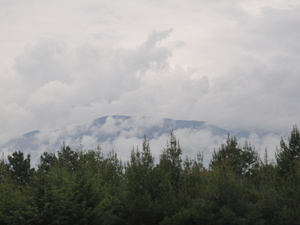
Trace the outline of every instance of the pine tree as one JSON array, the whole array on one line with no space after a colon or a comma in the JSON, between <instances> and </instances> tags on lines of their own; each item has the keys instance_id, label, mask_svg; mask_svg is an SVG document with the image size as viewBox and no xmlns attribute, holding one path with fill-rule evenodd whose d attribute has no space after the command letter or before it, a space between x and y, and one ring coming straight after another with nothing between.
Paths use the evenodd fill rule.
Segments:
<instances>
[{"instance_id":1,"label":"pine tree","mask_svg":"<svg viewBox=\"0 0 300 225\"><path fill-rule=\"evenodd\" d=\"M26 184L30 179L32 176L34 172L34 170L30 165L30 154L28 154L26 159L24 159L24 155L23 152L19 151L13 153L11 157L9 154L8 158L9 164L8 162L8 167L10 171L12 178L22 184Z\"/></svg>"},{"instance_id":2,"label":"pine tree","mask_svg":"<svg viewBox=\"0 0 300 225\"><path fill-rule=\"evenodd\" d=\"M160 169L170 176L170 180L171 186L174 191L178 191L179 189L179 183L180 177L182 170L182 157L181 159L182 154L182 150L180 146L179 141L177 140L173 130L170 133L170 139L168 144L167 142L167 148L163 150L163 151L160 157L160 161L159 165Z\"/></svg>"},{"instance_id":3,"label":"pine tree","mask_svg":"<svg viewBox=\"0 0 300 225\"><path fill-rule=\"evenodd\" d=\"M280 145L280 150L277 149L277 151L275 157L277 162L277 166L278 172L281 176L287 176L294 173L296 168L299 164L300 154L300 134L298 129L296 125L294 125L289 138L287 143L282 139L281 138Z\"/></svg>"},{"instance_id":4,"label":"pine tree","mask_svg":"<svg viewBox=\"0 0 300 225\"><path fill-rule=\"evenodd\" d=\"M251 144L246 141L243 148L239 147L235 136L231 138L229 134L227 139L226 144L222 144L221 147L218 151L214 151L210 165L210 168L213 169L217 168L220 169L231 170L238 176L251 175L254 171L259 165L259 158L257 152L255 152Z\"/></svg>"}]
</instances>

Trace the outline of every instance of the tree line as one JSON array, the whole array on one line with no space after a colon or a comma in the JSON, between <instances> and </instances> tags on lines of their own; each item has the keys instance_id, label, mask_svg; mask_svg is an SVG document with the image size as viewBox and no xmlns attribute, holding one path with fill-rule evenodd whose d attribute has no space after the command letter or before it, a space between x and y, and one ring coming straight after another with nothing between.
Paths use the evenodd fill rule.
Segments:
<instances>
[{"instance_id":1,"label":"tree line","mask_svg":"<svg viewBox=\"0 0 300 225\"><path fill-rule=\"evenodd\" d=\"M24 156L23 151L17 151L0 161L0 225L27 224L79 224L120 224L124 225L139 224L152 224L168 225L185 224L189 225L198 224L300 224L300 136L298 128L294 125L288 141L281 140L275 156L275 162L269 162L267 152L262 159L247 140L243 146L239 145L235 137L228 136L227 141L214 151L208 169L203 164L203 156L200 152L193 158L183 157L179 141L171 131L170 138L160 154L158 163L155 164L148 139L144 138L141 149L133 147L130 158L127 162L122 162L113 150L104 156L99 146L92 150L72 149L64 144L56 154L45 152L40 156L40 161L36 168L32 168L30 164L30 155Z\"/></svg>"}]
</instances>

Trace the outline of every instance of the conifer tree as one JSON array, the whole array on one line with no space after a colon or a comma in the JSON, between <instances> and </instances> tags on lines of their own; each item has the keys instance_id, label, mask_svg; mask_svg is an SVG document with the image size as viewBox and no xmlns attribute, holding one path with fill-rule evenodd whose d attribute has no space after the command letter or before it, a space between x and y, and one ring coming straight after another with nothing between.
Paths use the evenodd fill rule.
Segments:
<instances>
[{"instance_id":1,"label":"conifer tree","mask_svg":"<svg viewBox=\"0 0 300 225\"><path fill-rule=\"evenodd\" d=\"M180 146L179 141L177 140L173 130L170 133L170 139L168 144L167 142L167 148L163 150L163 151L160 157L160 161L159 166L164 172L169 174L170 178L171 186L174 191L178 191L179 189L179 183L180 177L182 170L182 157L181 159L182 154L182 150Z\"/></svg>"},{"instance_id":2,"label":"conifer tree","mask_svg":"<svg viewBox=\"0 0 300 225\"><path fill-rule=\"evenodd\" d=\"M299 166L300 154L300 134L298 129L296 125L294 125L289 138L287 143L282 139L281 138L280 145L280 150L277 150L275 157L277 162L277 166L278 172L281 176L287 176L294 173L297 166Z\"/></svg>"},{"instance_id":3,"label":"conifer tree","mask_svg":"<svg viewBox=\"0 0 300 225\"><path fill-rule=\"evenodd\" d=\"M229 134L227 139L226 144L222 144L218 151L213 151L212 159L210 164L210 168L213 169L217 168L220 169L227 169L231 170L238 176L251 175L254 171L259 165L259 158L257 152L255 152L250 143L249 144L246 140L243 148L239 147L235 136L231 138Z\"/></svg>"},{"instance_id":4,"label":"conifer tree","mask_svg":"<svg viewBox=\"0 0 300 225\"><path fill-rule=\"evenodd\" d=\"M24 155L23 152L19 151L17 153L17 151L13 153L11 157L9 154L8 158L9 164L8 162L8 167L10 171L12 178L19 182L19 183L24 184L28 182L29 182L30 178L33 174L35 169L31 168L30 161L30 154L28 154L26 159L24 159Z\"/></svg>"}]
</instances>

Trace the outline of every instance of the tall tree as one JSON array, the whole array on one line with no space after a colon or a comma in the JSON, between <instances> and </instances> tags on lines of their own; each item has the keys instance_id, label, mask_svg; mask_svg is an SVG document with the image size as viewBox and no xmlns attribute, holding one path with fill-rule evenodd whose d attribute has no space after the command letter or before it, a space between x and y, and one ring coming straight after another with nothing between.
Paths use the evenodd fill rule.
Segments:
<instances>
[{"instance_id":1,"label":"tall tree","mask_svg":"<svg viewBox=\"0 0 300 225\"><path fill-rule=\"evenodd\" d=\"M237 142L236 137L230 137L229 134L227 139L226 144L222 144L218 151L214 151L212 157L210 164L210 168L213 169L217 168L220 169L229 169L233 171L236 175L240 176L249 175L253 173L255 169L259 166L259 158L257 152L252 148L251 144L246 141L243 148L239 147Z\"/></svg>"},{"instance_id":2,"label":"tall tree","mask_svg":"<svg viewBox=\"0 0 300 225\"><path fill-rule=\"evenodd\" d=\"M162 150L160 157L159 164L157 164L153 171L155 178L156 188L155 192L157 197L157 200L155 204L157 215L158 220L162 220L164 217L168 217L172 215L180 209L181 205L180 201L182 200L181 196L181 186L182 164L182 150L178 141L173 131L170 131L170 140L167 141L167 147Z\"/></svg>"},{"instance_id":3,"label":"tall tree","mask_svg":"<svg viewBox=\"0 0 300 225\"><path fill-rule=\"evenodd\" d=\"M128 218L126 218L127 223L132 224L136 224L140 223L145 224L154 224L158 222L155 219L155 214L153 211L153 203L152 201L155 197L154 188L155 190L155 184L153 181L154 175L153 177L154 158L151 153L150 148L149 142L144 136L142 152L137 147L136 151L133 147L130 160L127 164L125 172L124 183L124 194L122 202L124 204L123 208L126 213L122 215Z\"/></svg>"},{"instance_id":4,"label":"tall tree","mask_svg":"<svg viewBox=\"0 0 300 225\"><path fill-rule=\"evenodd\" d=\"M8 166L3 157L0 161L0 183L5 181L8 177Z\"/></svg>"},{"instance_id":5,"label":"tall tree","mask_svg":"<svg viewBox=\"0 0 300 225\"><path fill-rule=\"evenodd\" d=\"M40 170L47 174L49 174L51 167L53 167L58 161L58 160L55 154L53 153L44 152L40 157L40 164L38 166L38 170Z\"/></svg>"},{"instance_id":6,"label":"tall tree","mask_svg":"<svg viewBox=\"0 0 300 225\"><path fill-rule=\"evenodd\" d=\"M297 166L299 166L300 154L300 134L298 129L296 125L292 129L290 137L288 139L288 143L287 143L282 139L281 138L280 145L280 149L277 149L277 151L275 157L277 164L278 173L283 176L287 176L295 172Z\"/></svg>"},{"instance_id":7,"label":"tall tree","mask_svg":"<svg viewBox=\"0 0 300 225\"><path fill-rule=\"evenodd\" d=\"M30 163L30 154L28 154L26 159L24 159L24 155L23 152L19 151L17 153L17 151L13 153L11 157L9 154L8 159L9 162L8 165L12 178L21 183L22 184L23 184L27 183L30 179L34 172L34 168L31 168Z\"/></svg>"},{"instance_id":8,"label":"tall tree","mask_svg":"<svg viewBox=\"0 0 300 225\"><path fill-rule=\"evenodd\" d=\"M62 146L60 151L57 152L58 158L58 162L61 167L66 167L71 172L76 172L76 169L79 158L79 155L77 151L72 150L69 146L65 146L65 143L63 143L63 146Z\"/></svg>"},{"instance_id":9,"label":"tall tree","mask_svg":"<svg viewBox=\"0 0 300 225\"><path fill-rule=\"evenodd\" d=\"M199 152L198 151L196 159L190 159L188 156L183 163L184 168L183 170L183 174L181 178L181 183L183 186L184 191L190 196L194 198L197 197L202 190L204 188L200 187L202 186L203 175L205 171L205 169L203 165L203 154Z\"/></svg>"},{"instance_id":10,"label":"tall tree","mask_svg":"<svg viewBox=\"0 0 300 225\"><path fill-rule=\"evenodd\" d=\"M170 180L171 186L173 190L178 191L179 189L179 183L180 177L182 170L182 157L181 159L182 154L182 150L180 146L179 141L177 140L173 130L170 133L170 139L168 144L167 142L167 148L163 150L162 154L160 156L160 160L159 167L170 176Z\"/></svg>"}]
</instances>

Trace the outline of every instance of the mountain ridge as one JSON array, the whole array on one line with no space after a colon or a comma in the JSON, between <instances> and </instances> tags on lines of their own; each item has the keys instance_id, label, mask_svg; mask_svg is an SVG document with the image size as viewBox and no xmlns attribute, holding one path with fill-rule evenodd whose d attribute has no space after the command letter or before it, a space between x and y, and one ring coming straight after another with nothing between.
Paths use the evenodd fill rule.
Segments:
<instances>
[{"instance_id":1,"label":"mountain ridge","mask_svg":"<svg viewBox=\"0 0 300 225\"><path fill-rule=\"evenodd\" d=\"M217 126L210 124L205 121L187 120L175 120L168 118L158 118L139 116L112 115L108 116L100 117L89 122L78 126L71 125L53 130L44 129L31 131L17 137L13 138L1 146L1 150L6 154L10 154L15 151L22 151L26 153L30 153L34 161L37 161L39 156L45 151L54 153L58 151L64 143L74 149L76 149L81 146L86 149L93 149L99 145L103 151L103 153L107 153L113 149L124 159L128 159L131 149L135 146L140 146L145 135L154 149L153 153L157 156L164 147L172 130L179 141L185 155L194 155L198 151L203 152L207 164L211 156L213 150L219 148L221 144L225 142L228 136L231 132ZM246 140L251 132L244 132L232 134L239 138ZM262 140L260 144L264 144Z\"/></svg>"},{"instance_id":2,"label":"mountain ridge","mask_svg":"<svg viewBox=\"0 0 300 225\"><path fill-rule=\"evenodd\" d=\"M136 138L141 140L146 135L147 139L151 140L156 139L164 135L169 134L171 130L177 131L186 129L192 131L196 131L205 130L210 131L212 135L217 136L227 135L228 131L203 121L189 120L175 120L168 118L156 118L140 116L111 115L113 116L108 116L100 117L88 123L73 127L69 126L50 131L38 130L34 130L19 136L11 139L0 147L8 152L19 150L32 153L42 149L47 151L54 152L59 149L63 142L75 148L74 143L78 144L81 139L89 139L100 145L107 142L112 143L120 137L130 139Z\"/></svg>"}]
</instances>

